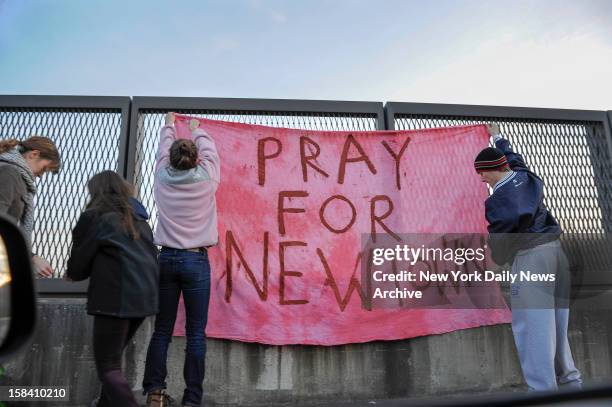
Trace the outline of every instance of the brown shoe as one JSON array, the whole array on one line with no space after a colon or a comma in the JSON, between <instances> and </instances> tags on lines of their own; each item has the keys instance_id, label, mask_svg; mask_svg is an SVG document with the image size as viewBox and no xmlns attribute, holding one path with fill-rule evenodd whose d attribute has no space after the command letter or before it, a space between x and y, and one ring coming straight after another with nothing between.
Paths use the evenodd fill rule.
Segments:
<instances>
[{"instance_id":1,"label":"brown shoe","mask_svg":"<svg viewBox=\"0 0 612 407\"><path fill-rule=\"evenodd\" d=\"M174 400L166 393L165 388L161 390L157 390L150 392L147 396L146 407L168 407L174 405Z\"/></svg>"}]
</instances>

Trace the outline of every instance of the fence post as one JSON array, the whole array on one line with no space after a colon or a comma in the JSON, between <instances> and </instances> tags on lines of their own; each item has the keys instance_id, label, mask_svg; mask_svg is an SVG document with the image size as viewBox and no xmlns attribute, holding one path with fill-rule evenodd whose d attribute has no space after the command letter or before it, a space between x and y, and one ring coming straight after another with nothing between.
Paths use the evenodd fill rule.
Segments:
<instances>
[{"instance_id":1,"label":"fence post","mask_svg":"<svg viewBox=\"0 0 612 407\"><path fill-rule=\"evenodd\" d=\"M384 115L385 125L386 130L396 130L395 127L395 110L392 104L391 106L388 102L384 104Z\"/></svg>"},{"instance_id":2,"label":"fence post","mask_svg":"<svg viewBox=\"0 0 612 407\"><path fill-rule=\"evenodd\" d=\"M118 166L118 173L127 179L127 169L128 151L130 136L130 123L132 102L130 96L121 107L121 125L119 145Z\"/></svg>"}]
</instances>

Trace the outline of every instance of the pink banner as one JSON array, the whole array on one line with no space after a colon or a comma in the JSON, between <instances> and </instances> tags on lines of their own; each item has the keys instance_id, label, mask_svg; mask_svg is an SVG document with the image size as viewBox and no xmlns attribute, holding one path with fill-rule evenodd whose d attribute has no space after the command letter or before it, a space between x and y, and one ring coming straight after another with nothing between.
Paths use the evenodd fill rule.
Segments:
<instances>
[{"instance_id":1,"label":"pink banner","mask_svg":"<svg viewBox=\"0 0 612 407\"><path fill-rule=\"evenodd\" d=\"M506 309L365 309L362 304L365 294L360 271L362 233L487 233L483 206L488 192L473 169L473 158L489 141L484 125L410 131L335 132L286 129L199 119L201 127L215 139L221 162L221 182L217 194L220 244L209 250L212 270L210 307L206 334L211 337L270 344L306 344L327 345L401 339L509 322L511 313ZM190 138L189 117L177 115L176 129L179 137ZM181 303L174 334L184 336L184 309Z\"/></svg>"}]
</instances>

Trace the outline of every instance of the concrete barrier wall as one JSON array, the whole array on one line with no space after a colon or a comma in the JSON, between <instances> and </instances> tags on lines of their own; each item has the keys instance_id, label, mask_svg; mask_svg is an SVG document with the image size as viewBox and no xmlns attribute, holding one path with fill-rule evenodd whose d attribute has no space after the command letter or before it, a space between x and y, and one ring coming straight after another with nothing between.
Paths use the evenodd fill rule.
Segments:
<instances>
[{"instance_id":1,"label":"concrete barrier wall","mask_svg":"<svg viewBox=\"0 0 612 407\"><path fill-rule=\"evenodd\" d=\"M278 403L336 400L359 400L479 392L506 390L522 386L522 380L509 325L497 325L399 341L377 342L330 347L308 346L272 346L208 339L205 389L208 402L232 405L267 405ZM43 298L39 300L39 323L36 335L29 349L5 364L6 374L0 381L0 385L52 385L69 387L71 402L67 405L87 405L97 394L99 387L92 351L92 318L85 313L85 299ZM612 379L612 312L582 309L572 312L570 324L570 338L576 362L587 380ZM126 351L125 370L134 390L140 389L148 340L152 332L153 319L147 319ZM185 338L174 338L170 348L168 365L170 393L180 400L183 388L182 375Z\"/></svg>"}]
</instances>

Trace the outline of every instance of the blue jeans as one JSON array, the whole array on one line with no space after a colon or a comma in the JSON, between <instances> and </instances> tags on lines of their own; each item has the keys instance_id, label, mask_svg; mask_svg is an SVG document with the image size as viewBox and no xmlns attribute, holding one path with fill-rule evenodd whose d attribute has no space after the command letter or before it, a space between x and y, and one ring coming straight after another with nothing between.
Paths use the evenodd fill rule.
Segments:
<instances>
[{"instance_id":1,"label":"blue jeans","mask_svg":"<svg viewBox=\"0 0 612 407\"><path fill-rule=\"evenodd\" d=\"M210 267L207 252L200 253L183 250L162 248L159 258L160 268L160 285L159 312L156 317L154 332L148 349L143 384L144 393L166 388L167 366L166 368L168 346L171 341L181 291L183 295L186 315L186 335L187 341L183 374L186 386L181 403L191 405L200 405L202 401L206 346L205 338L210 292Z\"/></svg>"}]
</instances>

